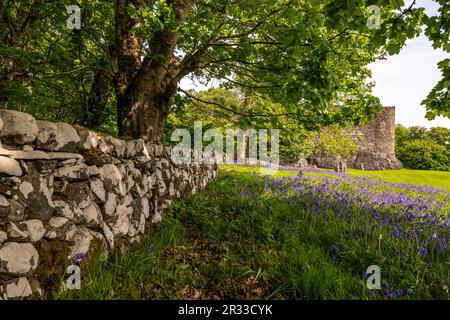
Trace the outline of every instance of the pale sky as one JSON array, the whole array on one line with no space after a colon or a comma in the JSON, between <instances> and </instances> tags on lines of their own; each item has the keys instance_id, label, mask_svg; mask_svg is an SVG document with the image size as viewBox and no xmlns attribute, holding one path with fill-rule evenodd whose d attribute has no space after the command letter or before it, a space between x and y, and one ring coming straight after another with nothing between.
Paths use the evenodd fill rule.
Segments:
<instances>
[{"instance_id":1,"label":"pale sky","mask_svg":"<svg viewBox=\"0 0 450 320\"><path fill-rule=\"evenodd\" d=\"M440 126L450 128L450 119L446 118L440 117L433 121L428 121L425 117L426 109L421 104L428 94L441 78L441 74L436 63L450 56L441 50L434 50L431 43L425 35L409 41L398 55L388 57L387 60L379 61L371 65L372 75L372 80L376 85L374 89L374 95L378 97L384 106L396 106L396 123L408 126L418 125L428 127ZM437 12L438 5L431 0L416 0L416 7L425 7L428 14L435 15ZM194 84L190 79L183 79L181 87L185 89L193 88L197 91L208 89L207 88L196 83ZM404 2L409 6L412 0L408 0ZM218 86L217 82L209 86Z\"/></svg>"},{"instance_id":2,"label":"pale sky","mask_svg":"<svg viewBox=\"0 0 450 320\"><path fill-rule=\"evenodd\" d=\"M377 84L373 92L381 101L384 106L396 106L396 122L408 126L419 125L427 127L441 126L450 128L450 119L441 117L433 121L428 121L425 117L425 107L421 106L421 102L426 98L428 94L441 78L441 73L437 67L437 63L450 56L441 50L434 50L431 43L426 36L422 36L408 42L399 55L393 56L384 61L379 61L371 65L373 75L372 80ZM417 6L425 7L428 14L436 14L437 4L430 0L417 0Z\"/></svg>"}]
</instances>

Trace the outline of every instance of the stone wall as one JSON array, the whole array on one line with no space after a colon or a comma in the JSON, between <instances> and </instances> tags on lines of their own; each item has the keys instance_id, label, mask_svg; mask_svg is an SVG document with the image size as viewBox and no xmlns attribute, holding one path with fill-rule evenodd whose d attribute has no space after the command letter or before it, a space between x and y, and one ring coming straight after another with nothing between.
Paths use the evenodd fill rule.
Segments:
<instances>
[{"instance_id":1,"label":"stone wall","mask_svg":"<svg viewBox=\"0 0 450 320\"><path fill-rule=\"evenodd\" d=\"M402 163L396 158L395 151L395 107L385 107L382 113L375 118L367 125L361 128L357 128L360 132L360 136L353 139L356 144L359 145L359 150L356 155L347 160L347 167L364 170L374 170L399 169L403 168Z\"/></svg>"},{"instance_id":2,"label":"stone wall","mask_svg":"<svg viewBox=\"0 0 450 320\"><path fill-rule=\"evenodd\" d=\"M123 141L109 136L101 136L86 129L78 131L68 124L37 121L31 116L19 111L0 111L0 299L20 298L46 294L60 287L65 270L76 259L88 258L97 249L103 248L106 252L124 247L138 240L150 224L161 221L163 213L173 200L200 190L217 177L217 165L175 165L171 160L171 148L153 144L147 144L140 140Z\"/></svg>"},{"instance_id":3,"label":"stone wall","mask_svg":"<svg viewBox=\"0 0 450 320\"><path fill-rule=\"evenodd\" d=\"M399 169L403 168L402 163L396 158L395 151L395 107L385 107L382 113L365 126L361 127L356 127L350 131L353 132L352 139L359 147L357 153L345 160L347 167L363 170L374 170ZM338 167L341 160L331 156L323 155L315 155L310 158L309 163L321 168L334 169Z\"/></svg>"}]
</instances>

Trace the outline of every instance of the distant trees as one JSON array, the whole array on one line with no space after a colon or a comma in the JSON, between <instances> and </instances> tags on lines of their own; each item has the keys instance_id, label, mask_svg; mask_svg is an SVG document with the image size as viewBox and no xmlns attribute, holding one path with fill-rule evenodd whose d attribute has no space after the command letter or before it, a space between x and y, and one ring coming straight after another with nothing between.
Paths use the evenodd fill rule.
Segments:
<instances>
[{"instance_id":1,"label":"distant trees","mask_svg":"<svg viewBox=\"0 0 450 320\"><path fill-rule=\"evenodd\" d=\"M193 125L195 121L202 121L203 131L213 128L218 129L225 136L226 129L262 129L275 128L280 130L280 161L285 164L295 164L301 159L307 158L313 154L324 154L338 158L345 159L356 151L358 147L351 139L353 128L349 126L344 130L340 125L331 125L314 132L307 130L304 125L283 115L287 111L285 106L260 97L249 99L241 93L221 88L211 88L211 89L192 94L190 99L179 100L173 112L168 118L163 136L163 143L171 144L170 137L173 130L177 128L186 128L194 131ZM267 116L267 113L281 115L276 117Z\"/></svg>"},{"instance_id":2,"label":"distant trees","mask_svg":"<svg viewBox=\"0 0 450 320\"><path fill-rule=\"evenodd\" d=\"M418 126L407 128L399 124L396 128L396 150L397 156L404 164L406 168L414 169L448 171L450 170L450 129L439 127L429 129Z\"/></svg>"}]
</instances>

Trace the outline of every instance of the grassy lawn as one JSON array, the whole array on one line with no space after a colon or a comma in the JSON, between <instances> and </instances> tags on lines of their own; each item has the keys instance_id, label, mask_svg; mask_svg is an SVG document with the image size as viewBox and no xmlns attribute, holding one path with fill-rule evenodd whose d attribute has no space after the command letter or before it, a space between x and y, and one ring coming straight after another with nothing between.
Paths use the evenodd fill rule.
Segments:
<instances>
[{"instance_id":1,"label":"grassy lawn","mask_svg":"<svg viewBox=\"0 0 450 320\"><path fill-rule=\"evenodd\" d=\"M378 179L392 183L399 184L427 185L437 188L442 188L450 190L450 172L434 171L411 170L407 169L397 170L369 171L365 171L353 169L349 169L347 175L351 177L368 177ZM256 172L260 174L269 175L276 177L291 176L297 174L298 171L268 169L258 168L250 166L240 166L224 165L221 169L228 170L233 170L244 173L249 173ZM331 176L336 175L328 170L317 169L317 172L304 172L305 175L315 176ZM317 173L322 171L324 173Z\"/></svg>"},{"instance_id":2,"label":"grassy lawn","mask_svg":"<svg viewBox=\"0 0 450 320\"><path fill-rule=\"evenodd\" d=\"M89 263L82 266L82 289L56 294L54 299L363 299L449 299L450 278L448 265L450 261L449 246L450 234L446 217L450 212L448 193L437 190L403 186L393 186L369 179L347 179L332 176L307 174L293 177L293 172L276 172L276 176L266 177L252 173L255 169L244 167L235 168L238 172L226 167L221 170L218 180L212 183L202 192L175 202L168 211L163 222L154 226L140 242L124 253L115 252L106 260L89 256ZM380 266L382 273L382 290L367 290L365 280L367 267L374 264Z\"/></svg>"},{"instance_id":3,"label":"grassy lawn","mask_svg":"<svg viewBox=\"0 0 450 320\"><path fill-rule=\"evenodd\" d=\"M423 185L427 185L439 188L444 188L450 191L450 172L432 171L408 170L409 169L397 170L373 171L365 171L350 169L348 173L351 176L365 176L377 178L393 183L400 184L406 183L407 184Z\"/></svg>"}]
</instances>

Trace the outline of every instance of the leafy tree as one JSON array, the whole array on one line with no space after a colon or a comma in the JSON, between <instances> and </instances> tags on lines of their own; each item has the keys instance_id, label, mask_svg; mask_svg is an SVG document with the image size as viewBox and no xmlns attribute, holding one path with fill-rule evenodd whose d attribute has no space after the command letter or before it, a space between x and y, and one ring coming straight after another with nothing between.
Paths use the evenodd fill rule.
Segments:
<instances>
[{"instance_id":1,"label":"leafy tree","mask_svg":"<svg viewBox=\"0 0 450 320\"><path fill-rule=\"evenodd\" d=\"M436 142L431 140L414 140L406 142L404 146L398 149L398 157L404 164L406 168L424 170L439 170L446 171L450 170L450 152L445 147L440 145Z\"/></svg>"},{"instance_id":2,"label":"leafy tree","mask_svg":"<svg viewBox=\"0 0 450 320\"><path fill-rule=\"evenodd\" d=\"M396 126L395 131L395 135L396 149L397 149L403 146L409 139L409 129L406 127L400 124Z\"/></svg>"},{"instance_id":3,"label":"leafy tree","mask_svg":"<svg viewBox=\"0 0 450 320\"><path fill-rule=\"evenodd\" d=\"M426 117L430 120L434 120L439 115L450 117L450 59L445 59L437 64L442 74L442 78L436 85L425 100L422 102L426 107L428 111ZM447 0L436 0L434 1L440 4L439 13L437 16L429 17L425 17L426 30L425 33L432 42L435 49L440 48L445 52L450 53L450 6Z\"/></svg>"},{"instance_id":4,"label":"leafy tree","mask_svg":"<svg viewBox=\"0 0 450 320\"><path fill-rule=\"evenodd\" d=\"M426 127L418 126L414 126L409 128L408 137L409 140L425 140L429 138L428 134L428 130Z\"/></svg>"},{"instance_id":5,"label":"leafy tree","mask_svg":"<svg viewBox=\"0 0 450 320\"><path fill-rule=\"evenodd\" d=\"M407 128L401 125L397 125L396 130L396 152L398 159L402 161L407 168L423 170L450 170L450 149L449 145L450 137L450 129L439 127L429 129L418 126Z\"/></svg>"},{"instance_id":6,"label":"leafy tree","mask_svg":"<svg viewBox=\"0 0 450 320\"><path fill-rule=\"evenodd\" d=\"M115 98L109 85L115 71L113 58L108 57L108 44L114 40L114 31L110 17L114 15L113 5L108 0L78 1L82 8L83 27L79 30L68 30L66 23L68 16L67 7L73 4L73 1L50 1L46 0L14 1L0 1L0 28L2 32L0 38L0 107L11 108L31 113L41 119L56 120L85 125L93 128L101 126L107 131L115 131L117 120L115 116Z\"/></svg>"},{"instance_id":7,"label":"leafy tree","mask_svg":"<svg viewBox=\"0 0 450 320\"><path fill-rule=\"evenodd\" d=\"M450 151L450 129L443 127L433 127L435 128L431 128L428 134L429 138L434 141L438 143L439 145L444 146Z\"/></svg>"},{"instance_id":8,"label":"leafy tree","mask_svg":"<svg viewBox=\"0 0 450 320\"><path fill-rule=\"evenodd\" d=\"M353 129L349 127L344 130L341 126L333 125L323 129L315 135L313 139L314 143L314 148L313 153L318 154L323 154L335 157L341 159L345 159L352 155L358 150L358 146L352 139L352 133Z\"/></svg>"},{"instance_id":9,"label":"leafy tree","mask_svg":"<svg viewBox=\"0 0 450 320\"><path fill-rule=\"evenodd\" d=\"M447 6L440 0L442 17L432 18L426 17L423 9L412 5L405 9L403 0L323 0L317 1L295 0L260 0L256 6L254 0L78 0L82 13L83 21L81 30L68 30L65 24L67 17L66 7L73 4L70 0L42 1L1 0L0 5L0 27L8 31L0 36L0 103L5 107L32 111L38 116L65 119L91 126L106 125L108 130L112 129L110 123L116 116L120 135L154 141L160 141L165 122L178 95L191 99L193 94L180 90L179 83L185 76L192 76L206 83L212 79L220 79L222 86L236 88L246 96L268 98L274 103L283 103L284 113L280 114L265 110L260 119L275 118L297 120L305 129L312 130L335 123L358 122L379 111L379 101L371 95L372 84L366 82L370 73L367 66L378 58L399 52L406 40L418 36L424 23L428 25L427 34L437 45L447 49L448 37ZM448 103L436 103L436 97L447 102L445 92L438 88L428 101L432 112L445 112ZM381 25L380 29L370 29L366 22L371 18L366 7L379 4ZM248 117L259 117L250 111ZM447 73L443 62L444 79Z\"/></svg>"},{"instance_id":10,"label":"leafy tree","mask_svg":"<svg viewBox=\"0 0 450 320\"><path fill-rule=\"evenodd\" d=\"M235 91L228 90L221 88L211 88L211 89L192 94L192 99L188 100L184 99L178 101L179 105L176 106L174 111L168 118L163 137L163 142L167 144L173 144L170 140L171 134L175 128L185 128L193 132L195 121L202 121L203 131L213 128L217 129L225 137L226 129L263 129L276 128L280 130L280 157L282 162L287 163L296 163L300 158L305 157L311 153L313 146L311 133L304 129L298 122L287 117L270 117L264 116L266 112L281 114L287 111L281 104L275 104L269 100L258 97L250 99ZM243 146L244 151L247 146Z\"/></svg>"}]
</instances>

